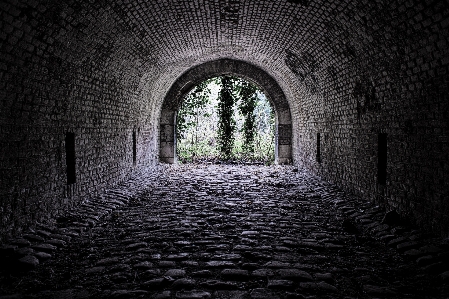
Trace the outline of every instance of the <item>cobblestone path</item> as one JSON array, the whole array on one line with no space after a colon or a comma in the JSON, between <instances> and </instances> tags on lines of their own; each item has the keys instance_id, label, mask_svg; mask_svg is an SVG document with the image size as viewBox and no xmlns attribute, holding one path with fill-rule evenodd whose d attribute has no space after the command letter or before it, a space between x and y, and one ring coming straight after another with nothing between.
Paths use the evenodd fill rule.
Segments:
<instances>
[{"instance_id":1,"label":"cobblestone path","mask_svg":"<svg viewBox=\"0 0 449 299\"><path fill-rule=\"evenodd\" d=\"M347 198L343 192L290 166L277 167L200 165L196 166L163 166L157 176L141 178L84 205L76 221L69 217L59 220L54 227L40 227L8 247L3 252L28 251L26 257L36 256L40 264L28 272L2 273L2 298L249 298L255 299L298 298L447 298L447 244L429 244L430 239L417 230L380 223L385 212L374 205Z\"/></svg>"}]
</instances>

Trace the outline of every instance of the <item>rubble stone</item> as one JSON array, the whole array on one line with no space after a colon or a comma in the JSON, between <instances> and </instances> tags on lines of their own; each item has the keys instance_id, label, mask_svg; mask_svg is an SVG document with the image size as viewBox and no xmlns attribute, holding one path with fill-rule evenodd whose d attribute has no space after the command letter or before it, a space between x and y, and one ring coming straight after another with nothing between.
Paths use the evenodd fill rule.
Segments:
<instances>
[{"instance_id":1,"label":"rubble stone","mask_svg":"<svg viewBox=\"0 0 449 299\"><path fill-rule=\"evenodd\" d=\"M377 235L372 223L379 223L384 213L370 212L376 210L370 204L348 196L306 172L290 172L291 166L266 167L262 166L181 165L162 167L158 177L142 177L133 183L134 195L117 203L115 196L121 196L127 189L110 190L110 201L104 197L89 204L114 208L99 218L89 232L83 232L67 241L62 237L71 232L64 227L54 229L49 238L63 241L66 245L58 247L49 243L30 242L29 247L15 245L3 251L10 260L18 259L18 251L31 254L22 258L22 269L34 270L20 276L11 275L7 285L0 285L7 293L17 293L13 286L19 284L25 297L39 290L47 295L62 289L81 288L96 298L209 298L213 299L238 298L325 298L383 296L423 297L429 291L437 298L443 298L447 291L445 244L431 244L422 238L411 240L409 230L398 230L389 246ZM360 229L356 236L340 225L344 217L352 219ZM308 190L315 190L313 195L306 201L292 202L288 196L293 192L299 197ZM423 252L423 256L410 258L409 250ZM37 253L31 248L47 248L50 253ZM412 248L405 252L395 249L402 244L406 248ZM87 213L80 207L80 211L72 210L73 215ZM234 178L238 175L243 182L234 185ZM361 208L367 212L347 213ZM361 224L355 219L372 219ZM217 194L223 188L230 192ZM41 256L42 264L34 255ZM222 214L224 204L228 210ZM198 191L192 186L202 186ZM44 273L52 273L50 278ZM230 206L229 202L238 204Z\"/></svg>"}]
</instances>

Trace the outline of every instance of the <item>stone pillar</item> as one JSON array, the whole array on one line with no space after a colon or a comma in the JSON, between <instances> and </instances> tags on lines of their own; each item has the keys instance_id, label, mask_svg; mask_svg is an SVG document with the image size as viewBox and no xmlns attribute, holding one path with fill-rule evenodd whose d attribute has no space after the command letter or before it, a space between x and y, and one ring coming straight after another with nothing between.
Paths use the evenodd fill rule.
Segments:
<instances>
[{"instance_id":1,"label":"stone pillar","mask_svg":"<svg viewBox=\"0 0 449 299\"><path fill-rule=\"evenodd\" d=\"M175 123L175 116L176 112L169 110L164 110L161 112L160 127L160 150L159 157L161 162L172 164L176 163L176 146Z\"/></svg>"},{"instance_id":2,"label":"stone pillar","mask_svg":"<svg viewBox=\"0 0 449 299\"><path fill-rule=\"evenodd\" d=\"M276 138L275 143L275 164L292 164L292 130L291 117L290 110L288 106L278 106L276 110L276 130L275 134Z\"/></svg>"},{"instance_id":3,"label":"stone pillar","mask_svg":"<svg viewBox=\"0 0 449 299\"><path fill-rule=\"evenodd\" d=\"M291 164L292 160L292 124L278 124L276 127L275 155L275 160L276 164Z\"/></svg>"}]
</instances>

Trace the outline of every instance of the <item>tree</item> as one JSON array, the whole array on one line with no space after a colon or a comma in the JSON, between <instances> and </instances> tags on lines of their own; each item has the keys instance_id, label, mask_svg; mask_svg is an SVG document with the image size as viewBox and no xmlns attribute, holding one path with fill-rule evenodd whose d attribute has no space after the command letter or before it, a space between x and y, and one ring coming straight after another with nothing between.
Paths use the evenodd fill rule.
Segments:
<instances>
[{"instance_id":1,"label":"tree","mask_svg":"<svg viewBox=\"0 0 449 299\"><path fill-rule=\"evenodd\" d=\"M228 76L222 76L221 79L221 89L218 96L218 114L219 118L218 125L218 142L219 150L221 154L224 158L229 159L232 155L232 151L234 143L234 134L236 126L235 121L233 117L234 112L233 108L235 103L235 98L233 94L233 78Z\"/></svg>"},{"instance_id":2,"label":"tree","mask_svg":"<svg viewBox=\"0 0 449 299\"><path fill-rule=\"evenodd\" d=\"M231 76L222 76L213 78L201 83L186 94L177 115L177 153L180 161L185 162L196 160L213 159L235 159L246 162L255 161L270 163L274 157L274 113L270 104L260 89L255 85L240 78Z\"/></svg>"},{"instance_id":3,"label":"tree","mask_svg":"<svg viewBox=\"0 0 449 299\"><path fill-rule=\"evenodd\" d=\"M244 139L244 143L243 150L248 154L252 155L254 152L254 143L255 129L256 115L253 113L257 105L257 97L256 92L258 89L256 86L246 81L240 79L236 88L238 92L240 99L240 103L238 108L240 112L244 118L243 131Z\"/></svg>"},{"instance_id":4,"label":"tree","mask_svg":"<svg viewBox=\"0 0 449 299\"><path fill-rule=\"evenodd\" d=\"M192 139L192 144L197 143L197 134L199 110L204 107L209 101L211 92L208 86L211 80L206 80L197 85L193 90L186 95L182 102L177 114L176 123L176 135L178 142L184 138L185 138L185 133L189 128L196 127L195 141Z\"/></svg>"}]
</instances>

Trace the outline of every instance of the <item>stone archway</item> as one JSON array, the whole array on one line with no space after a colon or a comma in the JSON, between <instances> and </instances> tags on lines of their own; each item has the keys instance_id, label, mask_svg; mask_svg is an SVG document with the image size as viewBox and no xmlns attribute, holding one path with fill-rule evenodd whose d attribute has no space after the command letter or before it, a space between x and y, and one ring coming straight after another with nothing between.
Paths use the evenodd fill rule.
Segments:
<instances>
[{"instance_id":1,"label":"stone archway","mask_svg":"<svg viewBox=\"0 0 449 299\"><path fill-rule=\"evenodd\" d=\"M276 123L275 153L275 160L276 164L288 164L292 162L292 125L290 109L286 97L279 85L270 75L260 68L256 66L240 60L225 59L221 59L202 64L194 67L181 75L171 87L166 96L162 106L160 119L159 154L159 158L161 162L170 163L176 163L176 138L175 134L176 118L176 114L180 106L183 96L194 86L207 79L217 76L229 74L238 76L253 82L261 88L274 107Z\"/></svg>"}]
</instances>

